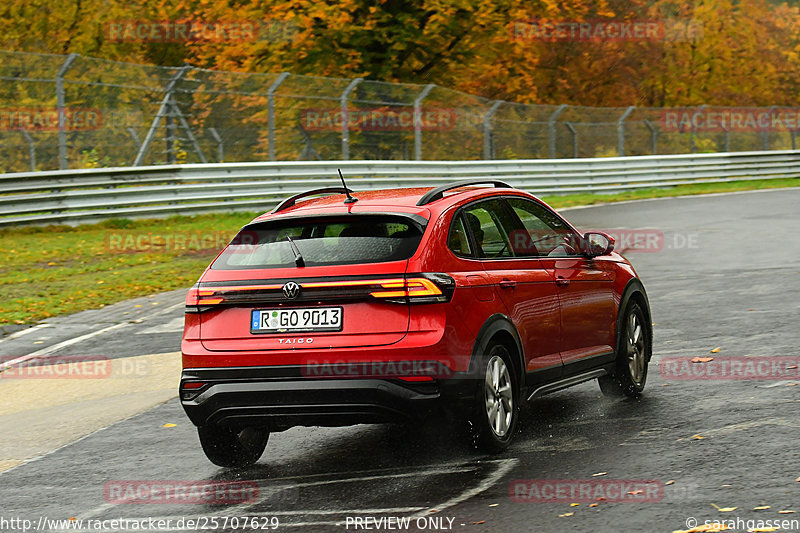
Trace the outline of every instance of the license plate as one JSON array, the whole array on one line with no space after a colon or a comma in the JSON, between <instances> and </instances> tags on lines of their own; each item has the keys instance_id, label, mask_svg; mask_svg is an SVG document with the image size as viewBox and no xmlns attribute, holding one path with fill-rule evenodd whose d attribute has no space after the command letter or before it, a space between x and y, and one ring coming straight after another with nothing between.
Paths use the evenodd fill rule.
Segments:
<instances>
[{"instance_id":1,"label":"license plate","mask_svg":"<svg viewBox=\"0 0 800 533\"><path fill-rule=\"evenodd\" d=\"M317 307L313 308L271 309L253 310L251 314L251 333L301 332L316 331L340 331L342 327L342 321L343 311L341 307L328 307L324 308Z\"/></svg>"}]
</instances>

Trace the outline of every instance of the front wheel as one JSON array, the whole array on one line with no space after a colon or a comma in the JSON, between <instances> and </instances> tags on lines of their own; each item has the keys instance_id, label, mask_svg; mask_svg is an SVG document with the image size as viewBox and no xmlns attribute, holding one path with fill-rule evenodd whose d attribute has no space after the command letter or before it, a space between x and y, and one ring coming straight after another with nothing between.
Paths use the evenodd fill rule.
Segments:
<instances>
[{"instance_id":1,"label":"front wheel","mask_svg":"<svg viewBox=\"0 0 800 533\"><path fill-rule=\"evenodd\" d=\"M617 355L616 364L613 374L598 378L599 385L604 395L612 397L620 397L625 396L635 398L640 396L645 386L647 375L647 367L652 351L652 340L650 336L650 329L645 322L645 315L639 304L632 301L628 306L622 321L617 346Z\"/></svg>"},{"instance_id":2,"label":"front wheel","mask_svg":"<svg viewBox=\"0 0 800 533\"><path fill-rule=\"evenodd\" d=\"M519 415L517 378L513 370L510 353L504 345L496 344L489 347L487 355L482 359L481 380L479 384L472 415L470 419L474 444L484 451L496 454L508 447L516 430Z\"/></svg>"},{"instance_id":3,"label":"front wheel","mask_svg":"<svg viewBox=\"0 0 800 533\"><path fill-rule=\"evenodd\" d=\"M235 429L228 426L214 425L198 427L198 433L202 447L208 459L214 464L224 467L244 467L252 465L260 458L264 451L270 434L267 430L255 427L248 427L241 429Z\"/></svg>"}]
</instances>

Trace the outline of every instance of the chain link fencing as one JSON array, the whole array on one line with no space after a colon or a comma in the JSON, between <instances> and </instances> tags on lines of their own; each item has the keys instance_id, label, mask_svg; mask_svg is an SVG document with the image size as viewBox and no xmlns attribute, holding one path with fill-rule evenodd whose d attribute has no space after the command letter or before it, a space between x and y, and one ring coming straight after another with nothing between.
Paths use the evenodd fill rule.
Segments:
<instances>
[{"instance_id":1,"label":"chain link fencing","mask_svg":"<svg viewBox=\"0 0 800 533\"><path fill-rule=\"evenodd\" d=\"M0 172L215 162L330 160L459 160L568 158L795 149L800 113L794 108L730 108L701 106L690 108L598 108L562 105L532 105L488 99L434 85L408 84L290 74L252 74L183 67L157 67L79 56L0 51Z\"/></svg>"}]
</instances>

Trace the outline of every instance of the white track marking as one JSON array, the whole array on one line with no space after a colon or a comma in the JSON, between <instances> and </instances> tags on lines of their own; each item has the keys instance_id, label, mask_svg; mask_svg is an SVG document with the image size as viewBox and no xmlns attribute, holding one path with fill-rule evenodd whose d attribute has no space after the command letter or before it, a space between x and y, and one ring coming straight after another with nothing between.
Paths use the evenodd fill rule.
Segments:
<instances>
[{"instance_id":1,"label":"white track marking","mask_svg":"<svg viewBox=\"0 0 800 533\"><path fill-rule=\"evenodd\" d=\"M491 461L498 463L498 468L476 486L467 490L443 503L433 506L429 509L439 512L468 500L485 491L500 480L504 476L520 461L516 457L510 459ZM412 515L411 519L431 515L430 510Z\"/></svg>"},{"instance_id":2,"label":"white track marking","mask_svg":"<svg viewBox=\"0 0 800 533\"><path fill-rule=\"evenodd\" d=\"M41 349L20 357L4 362L0 366L0 372L12 366L42 355L51 355L58 350L96 336L119 328L128 325L128 323L119 323L76 337L69 339Z\"/></svg>"},{"instance_id":3,"label":"white track marking","mask_svg":"<svg viewBox=\"0 0 800 533\"><path fill-rule=\"evenodd\" d=\"M10 340L15 339L41 329L41 328L52 327L52 324L46 323L42 323L13 333L6 336L0 340L0 344Z\"/></svg>"},{"instance_id":4,"label":"white track marking","mask_svg":"<svg viewBox=\"0 0 800 533\"><path fill-rule=\"evenodd\" d=\"M14 365L42 355L53 355L56 351L99 335L130 325L130 322L122 322L72 338L60 342L43 348L23 356L4 362L0 363L0 372ZM145 318L147 320L167 313L185 304L182 302L166 308Z\"/></svg>"}]
</instances>

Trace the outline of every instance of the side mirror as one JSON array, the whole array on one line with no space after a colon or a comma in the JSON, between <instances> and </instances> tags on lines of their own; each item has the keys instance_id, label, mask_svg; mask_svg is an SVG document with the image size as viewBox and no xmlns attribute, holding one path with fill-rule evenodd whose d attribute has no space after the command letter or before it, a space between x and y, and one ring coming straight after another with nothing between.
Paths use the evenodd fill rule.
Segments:
<instances>
[{"instance_id":1,"label":"side mirror","mask_svg":"<svg viewBox=\"0 0 800 533\"><path fill-rule=\"evenodd\" d=\"M583 237L583 253L589 257L595 257L609 254L613 251L615 242L613 238L607 234L602 232L586 232Z\"/></svg>"}]
</instances>

